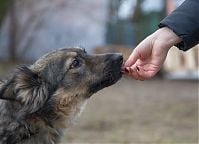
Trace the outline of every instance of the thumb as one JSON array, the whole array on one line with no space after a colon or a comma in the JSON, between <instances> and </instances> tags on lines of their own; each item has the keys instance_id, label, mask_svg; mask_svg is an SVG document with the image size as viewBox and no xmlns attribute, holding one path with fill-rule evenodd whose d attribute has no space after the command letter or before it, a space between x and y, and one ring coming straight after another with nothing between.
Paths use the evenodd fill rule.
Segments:
<instances>
[{"instance_id":1,"label":"thumb","mask_svg":"<svg viewBox=\"0 0 199 144\"><path fill-rule=\"evenodd\" d=\"M139 59L139 55L136 49L136 47L134 50L127 60L124 65L124 67L130 67L136 63L134 62L138 61L136 60Z\"/></svg>"}]
</instances>

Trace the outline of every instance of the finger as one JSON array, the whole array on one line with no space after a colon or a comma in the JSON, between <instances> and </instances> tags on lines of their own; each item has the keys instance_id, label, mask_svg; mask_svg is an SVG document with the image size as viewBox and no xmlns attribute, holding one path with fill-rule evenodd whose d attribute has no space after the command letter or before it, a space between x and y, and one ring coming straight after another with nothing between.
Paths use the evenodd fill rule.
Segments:
<instances>
[{"instance_id":1,"label":"finger","mask_svg":"<svg viewBox=\"0 0 199 144\"><path fill-rule=\"evenodd\" d=\"M136 77L136 74L135 76L134 72L131 67L126 67L125 70L125 74L127 74L135 79L134 77Z\"/></svg>"},{"instance_id":2,"label":"finger","mask_svg":"<svg viewBox=\"0 0 199 144\"><path fill-rule=\"evenodd\" d=\"M124 74L129 74L129 70L127 68L123 67L122 68L121 72Z\"/></svg>"},{"instance_id":3,"label":"finger","mask_svg":"<svg viewBox=\"0 0 199 144\"><path fill-rule=\"evenodd\" d=\"M140 70L141 69L137 66L135 66L134 69L135 72L134 72L136 76L137 80L145 81L144 80L146 79L139 74Z\"/></svg>"},{"instance_id":4,"label":"finger","mask_svg":"<svg viewBox=\"0 0 199 144\"><path fill-rule=\"evenodd\" d=\"M129 75L135 79L136 80L145 80L141 78L143 77L140 77L136 68L136 66L131 66L133 67L128 67L126 68L128 72L127 71L128 75Z\"/></svg>"},{"instance_id":5,"label":"finger","mask_svg":"<svg viewBox=\"0 0 199 144\"><path fill-rule=\"evenodd\" d=\"M137 70L131 67L129 68L130 74L135 80L138 80L139 78L138 73L135 71Z\"/></svg>"},{"instance_id":6,"label":"finger","mask_svg":"<svg viewBox=\"0 0 199 144\"><path fill-rule=\"evenodd\" d=\"M124 74L127 74L127 72L124 65L125 64L124 60L121 68L121 72Z\"/></svg>"},{"instance_id":7,"label":"finger","mask_svg":"<svg viewBox=\"0 0 199 144\"><path fill-rule=\"evenodd\" d=\"M137 71L138 73L138 78L139 76L142 80L146 80L152 78L157 72L158 71L150 70L145 70L143 67L139 66L138 67L139 71Z\"/></svg>"},{"instance_id":8,"label":"finger","mask_svg":"<svg viewBox=\"0 0 199 144\"><path fill-rule=\"evenodd\" d=\"M139 55L136 49L134 49L134 50L127 60L124 65L124 67L130 67L136 63L134 62L138 61L136 60L139 59Z\"/></svg>"}]
</instances>

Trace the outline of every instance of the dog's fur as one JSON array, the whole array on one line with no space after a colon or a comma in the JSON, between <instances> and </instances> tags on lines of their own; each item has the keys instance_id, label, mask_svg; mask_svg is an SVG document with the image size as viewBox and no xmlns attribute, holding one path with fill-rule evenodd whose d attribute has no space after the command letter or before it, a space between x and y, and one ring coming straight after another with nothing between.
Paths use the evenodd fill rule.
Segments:
<instances>
[{"instance_id":1,"label":"dog's fur","mask_svg":"<svg viewBox=\"0 0 199 144\"><path fill-rule=\"evenodd\" d=\"M65 129L68 128L71 123L81 111L82 107L90 96L103 88L111 85L118 81L121 76L122 55L118 54L112 54L90 55L86 53L84 49L80 48L69 48L65 49L61 49L50 53L42 57L32 65L28 67L26 66L22 66L16 69L12 75L6 80L0 81L0 144L53 144L58 143Z\"/></svg>"}]
</instances>

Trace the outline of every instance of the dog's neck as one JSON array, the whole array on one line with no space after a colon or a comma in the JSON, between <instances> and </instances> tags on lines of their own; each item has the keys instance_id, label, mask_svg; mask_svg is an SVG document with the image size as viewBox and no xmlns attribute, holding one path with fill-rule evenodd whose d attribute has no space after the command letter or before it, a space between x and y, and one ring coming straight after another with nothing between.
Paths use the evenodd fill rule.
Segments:
<instances>
[{"instance_id":1,"label":"dog's neck","mask_svg":"<svg viewBox=\"0 0 199 144\"><path fill-rule=\"evenodd\" d=\"M61 138L64 132L76 122L80 116L84 109L87 103L87 100L81 102L76 105L73 105L71 108L70 113L64 113L64 111L61 111L57 114L59 115L53 115L55 116L54 119L49 115L48 117L43 116L39 117L35 116L35 117L33 116L29 121L33 127L37 127L39 130L39 133L41 133L41 135L45 133L48 138L49 141L59 141ZM32 132L32 134L37 133L38 133L38 131L34 131L36 132ZM40 127L43 126L45 127Z\"/></svg>"}]
</instances>

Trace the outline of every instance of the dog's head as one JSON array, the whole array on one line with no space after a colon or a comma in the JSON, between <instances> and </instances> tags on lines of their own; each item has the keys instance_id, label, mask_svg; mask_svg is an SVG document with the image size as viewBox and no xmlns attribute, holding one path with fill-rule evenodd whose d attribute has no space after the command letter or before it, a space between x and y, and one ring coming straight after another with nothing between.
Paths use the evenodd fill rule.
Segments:
<instances>
[{"instance_id":1,"label":"dog's head","mask_svg":"<svg viewBox=\"0 0 199 144\"><path fill-rule=\"evenodd\" d=\"M35 62L32 66L28 67L24 66L18 68L14 74L9 80L1 82L0 94L0 98L11 100L18 102L22 105L23 110L29 113L33 113L38 111L41 109L49 109L51 106L54 109L67 113L70 106L76 106L79 102L83 101L88 98L94 93L104 88L113 84L119 80L121 76L121 68L123 60L122 55L118 54L112 54L90 55L86 53L84 49L78 48L70 48L66 49L61 49L45 55Z\"/></svg>"},{"instance_id":2,"label":"dog's head","mask_svg":"<svg viewBox=\"0 0 199 144\"><path fill-rule=\"evenodd\" d=\"M50 53L45 55L39 59L32 65L29 67L23 66L18 68L16 72L12 78L1 86L0 94L1 98L15 100L21 104L23 111L30 114L33 113L40 113L49 115L54 114L54 117L58 113L68 116L74 109L78 110L77 106L96 92L104 88L113 84L119 80L121 76L121 68L123 59L121 54L112 54L90 55L86 53L84 49L80 48L69 48L67 49L61 49Z\"/></svg>"}]
</instances>

